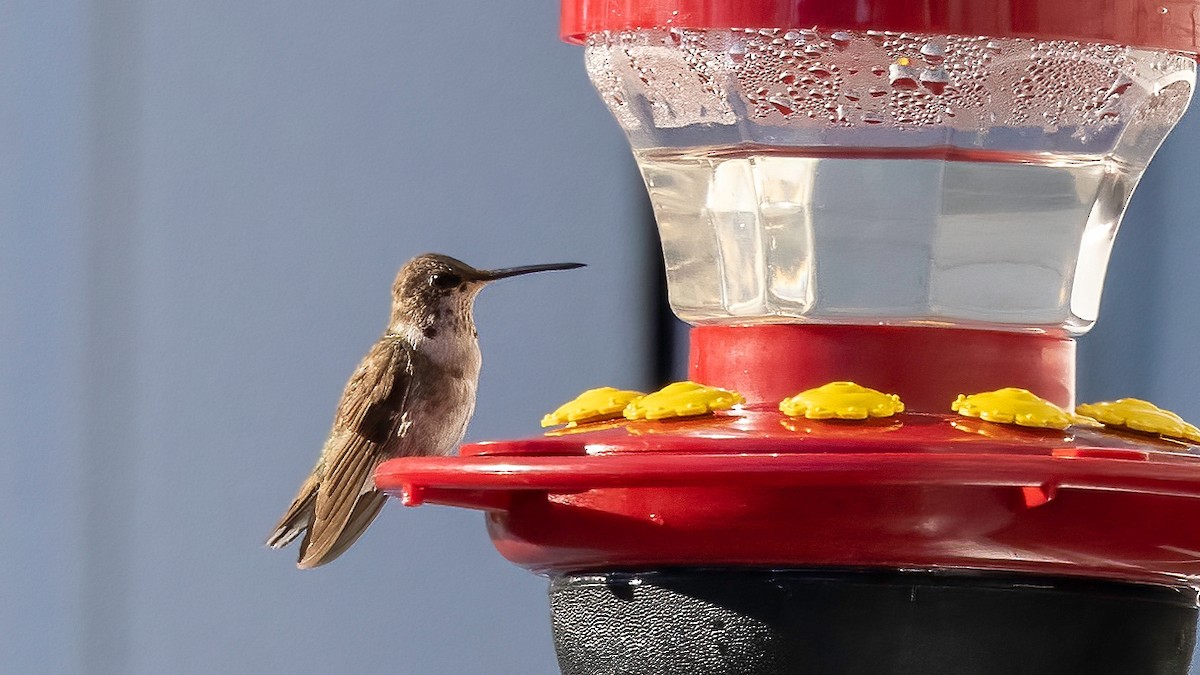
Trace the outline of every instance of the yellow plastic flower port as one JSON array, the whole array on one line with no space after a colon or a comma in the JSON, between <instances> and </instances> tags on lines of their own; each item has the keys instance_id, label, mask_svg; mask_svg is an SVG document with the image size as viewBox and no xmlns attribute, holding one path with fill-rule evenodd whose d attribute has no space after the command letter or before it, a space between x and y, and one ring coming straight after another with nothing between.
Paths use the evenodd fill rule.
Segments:
<instances>
[{"instance_id":1,"label":"yellow plastic flower port","mask_svg":"<svg viewBox=\"0 0 1200 675\"><path fill-rule=\"evenodd\" d=\"M621 418L626 406L644 396L641 392L617 389L613 387L601 387L586 391L542 418L540 426L545 427L564 424L574 426L583 423L589 423Z\"/></svg>"},{"instance_id":2,"label":"yellow plastic flower port","mask_svg":"<svg viewBox=\"0 0 1200 675\"><path fill-rule=\"evenodd\" d=\"M641 419L655 420L702 415L714 411L726 409L744 402L744 398L738 393L718 388L705 386L689 381L671 383L658 391L630 403L623 411L624 417L633 420Z\"/></svg>"},{"instance_id":3,"label":"yellow plastic flower port","mask_svg":"<svg viewBox=\"0 0 1200 675\"><path fill-rule=\"evenodd\" d=\"M975 417L991 422L1062 430L1074 424L1095 425L1095 421L1083 416L1074 414L1024 389L1010 387L994 391L968 395L960 395L952 404L951 409L964 416Z\"/></svg>"},{"instance_id":4,"label":"yellow plastic flower port","mask_svg":"<svg viewBox=\"0 0 1200 675\"><path fill-rule=\"evenodd\" d=\"M888 417L904 411L905 407L898 395L888 394L850 382L838 381L804 391L794 396L784 399L779 405L780 412L792 417L804 416L809 419L825 419L864 420L870 417Z\"/></svg>"},{"instance_id":5,"label":"yellow plastic flower port","mask_svg":"<svg viewBox=\"0 0 1200 675\"><path fill-rule=\"evenodd\" d=\"M1125 398L1115 401L1108 401L1081 405L1076 408L1077 413L1091 417L1108 426L1118 428L1159 435L1171 439L1200 443L1200 429L1188 423L1175 413L1158 407L1148 401L1132 398Z\"/></svg>"}]
</instances>

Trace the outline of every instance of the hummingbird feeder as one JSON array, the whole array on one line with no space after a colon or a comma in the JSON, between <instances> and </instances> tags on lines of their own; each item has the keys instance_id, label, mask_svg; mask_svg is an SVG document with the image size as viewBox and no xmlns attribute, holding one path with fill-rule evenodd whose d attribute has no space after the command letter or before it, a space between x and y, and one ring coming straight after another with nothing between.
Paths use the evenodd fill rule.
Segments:
<instances>
[{"instance_id":1,"label":"hummingbird feeder","mask_svg":"<svg viewBox=\"0 0 1200 675\"><path fill-rule=\"evenodd\" d=\"M495 546L509 561L550 577L554 640L565 675L856 673L974 674L1187 673L1194 645L1200 580L1200 430L1169 411L1135 399L1080 404L1075 399L1075 341L1095 322L1109 253L1127 203L1146 165L1191 100L1200 43L1198 0L562 0L562 37L583 46L588 75L630 140L656 212L673 310L691 325L689 380L648 394L599 387L547 415L541 438L468 444L458 457L400 458L381 465L375 483L407 504L436 503L482 510Z\"/></svg>"}]
</instances>

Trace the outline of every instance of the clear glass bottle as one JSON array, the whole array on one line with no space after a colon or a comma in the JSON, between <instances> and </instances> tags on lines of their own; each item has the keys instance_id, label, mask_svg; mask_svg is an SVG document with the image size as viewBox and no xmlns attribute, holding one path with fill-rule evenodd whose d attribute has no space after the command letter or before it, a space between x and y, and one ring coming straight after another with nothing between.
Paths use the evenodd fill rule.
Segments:
<instances>
[{"instance_id":1,"label":"clear glass bottle","mask_svg":"<svg viewBox=\"0 0 1200 675\"><path fill-rule=\"evenodd\" d=\"M1184 53L1069 41L813 29L675 29L591 33L586 39L586 70L629 137L654 206L664 250L672 307L682 319L699 325L794 322L940 325L1079 335L1096 320L1107 260L1122 214L1144 168L1191 99L1196 62Z\"/></svg>"}]
</instances>

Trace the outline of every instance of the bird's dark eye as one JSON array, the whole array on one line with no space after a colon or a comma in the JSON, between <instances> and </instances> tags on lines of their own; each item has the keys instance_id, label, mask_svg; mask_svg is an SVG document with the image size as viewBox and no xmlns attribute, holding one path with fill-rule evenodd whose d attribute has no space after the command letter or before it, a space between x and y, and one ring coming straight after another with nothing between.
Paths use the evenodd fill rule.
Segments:
<instances>
[{"instance_id":1,"label":"bird's dark eye","mask_svg":"<svg viewBox=\"0 0 1200 675\"><path fill-rule=\"evenodd\" d=\"M456 287L462 283L462 277L456 274L445 272L439 272L431 276L430 280L431 286L441 289L448 289Z\"/></svg>"}]
</instances>

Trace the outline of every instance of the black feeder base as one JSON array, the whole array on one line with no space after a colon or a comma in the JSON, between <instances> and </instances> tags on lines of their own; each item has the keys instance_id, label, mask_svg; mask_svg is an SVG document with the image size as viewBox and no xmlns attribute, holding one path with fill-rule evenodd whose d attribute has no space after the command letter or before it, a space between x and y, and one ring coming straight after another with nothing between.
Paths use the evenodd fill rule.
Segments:
<instances>
[{"instance_id":1,"label":"black feeder base","mask_svg":"<svg viewBox=\"0 0 1200 675\"><path fill-rule=\"evenodd\" d=\"M655 571L572 574L552 578L550 592L556 649L562 675L799 675L803 674L926 675L1187 675L1194 645L1198 614L1196 589L1036 576L909 571L875 572L845 570L669 569Z\"/></svg>"}]
</instances>

